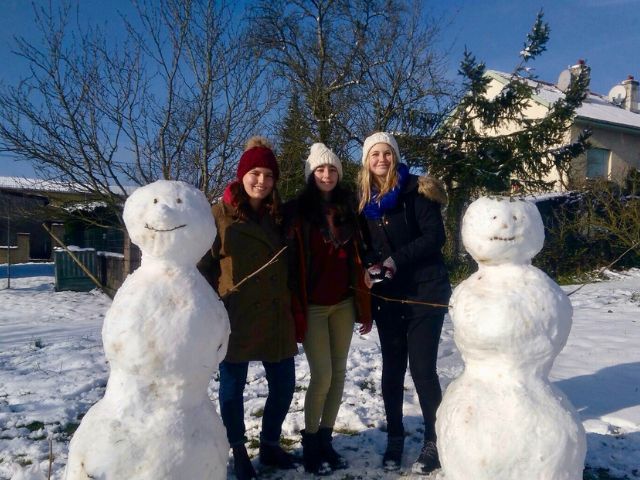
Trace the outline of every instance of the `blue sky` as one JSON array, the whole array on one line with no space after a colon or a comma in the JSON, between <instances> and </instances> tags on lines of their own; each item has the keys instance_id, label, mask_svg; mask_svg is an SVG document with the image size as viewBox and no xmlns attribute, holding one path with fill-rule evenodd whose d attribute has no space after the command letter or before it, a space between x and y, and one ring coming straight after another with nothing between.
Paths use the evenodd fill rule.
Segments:
<instances>
[{"instance_id":1,"label":"blue sky","mask_svg":"<svg viewBox=\"0 0 640 480\"><path fill-rule=\"evenodd\" d=\"M613 86L631 75L640 78L640 0L421 0L425 7L448 19L443 25L442 47L450 52L450 75L454 77L465 46L469 49L491 69L510 72L518 61L518 54L539 10L543 10L551 31L548 49L534 64L536 74L543 80L555 82L560 72L579 59L584 59L592 70L591 90L605 95ZM29 0L0 0L0 83L13 84L25 71L20 59L11 54L14 35L29 37L33 30L33 11ZM113 25L117 23L117 11L129 9L129 0L79 0L81 16L99 22L108 21ZM16 162L0 155L0 175L33 175L33 171L27 162ZM35 5L47 5L49 0L34 0ZM58 0L51 0L55 6Z\"/></svg>"}]
</instances>

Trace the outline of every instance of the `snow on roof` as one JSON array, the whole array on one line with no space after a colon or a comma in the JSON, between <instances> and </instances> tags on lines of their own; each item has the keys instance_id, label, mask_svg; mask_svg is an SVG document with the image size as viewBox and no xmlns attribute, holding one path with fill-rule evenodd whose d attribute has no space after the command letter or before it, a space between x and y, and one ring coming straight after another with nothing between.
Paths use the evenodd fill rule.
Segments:
<instances>
[{"instance_id":1,"label":"snow on roof","mask_svg":"<svg viewBox=\"0 0 640 480\"><path fill-rule=\"evenodd\" d=\"M581 107L576 110L576 118L606 123L640 130L640 114L629 111L609 101L607 97L593 92L589 92ZM555 102L563 97L564 93L553 84L538 80L528 80L529 84L538 87L538 92L534 95L534 99L543 105L550 106ZM509 81L511 74L488 69L487 74L501 83L505 83Z\"/></svg>"},{"instance_id":2,"label":"snow on roof","mask_svg":"<svg viewBox=\"0 0 640 480\"><path fill-rule=\"evenodd\" d=\"M0 188L17 189L26 189L38 191L61 192L79 191L76 189L72 189L68 183L23 177L12 177L0 176Z\"/></svg>"},{"instance_id":3,"label":"snow on roof","mask_svg":"<svg viewBox=\"0 0 640 480\"><path fill-rule=\"evenodd\" d=\"M0 188L22 190L28 190L46 192L90 193L92 191L85 186L75 183L23 177L18 177L0 176ZM130 195L138 186L123 186L127 195ZM121 193L121 187L113 185L108 188L114 193Z\"/></svg>"},{"instance_id":4,"label":"snow on roof","mask_svg":"<svg viewBox=\"0 0 640 480\"><path fill-rule=\"evenodd\" d=\"M107 208L107 202L97 201L93 202L81 203L75 203L71 205L64 207L64 210L71 213L76 212L90 212L95 210L99 208Z\"/></svg>"}]
</instances>

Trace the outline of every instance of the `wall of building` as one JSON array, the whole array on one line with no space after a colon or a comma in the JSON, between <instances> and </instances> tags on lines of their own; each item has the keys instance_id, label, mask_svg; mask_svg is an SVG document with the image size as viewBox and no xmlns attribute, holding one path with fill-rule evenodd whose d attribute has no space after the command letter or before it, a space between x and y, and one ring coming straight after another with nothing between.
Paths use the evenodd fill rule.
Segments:
<instances>
[{"instance_id":1,"label":"wall of building","mask_svg":"<svg viewBox=\"0 0 640 480\"><path fill-rule=\"evenodd\" d=\"M22 263L26 263L30 261L30 233L17 233L16 238L16 245L0 245L0 263L9 263L13 264Z\"/></svg>"},{"instance_id":2,"label":"wall of building","mask_svg":"<svg viewBox=\"0 0 640 480\"><path fill-rule=\"evenodd\" d=\"M46 232L42 227L42 223L46 221L46 198L14 191L0 191L0 244L6 245L8 236L10 245L17 245L17 233L30 233L30 247L29 258L46 260L51 258L51 240Z\"/></svg>"},{"instance_id":3,"label":"wall of building","mask_svg":"<svg viewBox=\"0 0 640 480\"><path fill-rule=\"evenodd\" d=\"M589 141L594 148L603 148L611 151L609 170L609 180L622 184L630 168L631 169L640 169L640 134L635 134L612 128L596 126L582 122L576 122L576 124L572 129L572 134L576 137L581 130L585 128L589 128L593 131ZM574 160L572 176L576 179L585 177L586 173L586 155L582 155Z\"/></svg>"}]
</instances>

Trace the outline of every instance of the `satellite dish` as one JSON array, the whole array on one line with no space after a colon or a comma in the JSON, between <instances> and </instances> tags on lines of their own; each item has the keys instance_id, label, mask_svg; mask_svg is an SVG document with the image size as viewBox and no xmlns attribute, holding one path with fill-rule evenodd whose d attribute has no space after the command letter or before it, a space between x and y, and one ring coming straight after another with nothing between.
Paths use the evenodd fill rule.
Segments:
<instances>
[{"instance_id":1,"label":"satellite dish","mask_svg":"<svg viewBox=\"0 0 640 480\"><path fill-rule=\"evenodd\" d=\"M567 90L571 82L572 76L570 70L566 69L560 73L560 74L558 78L557 85L558 88L563 92Z\"/></svg>"},{"instance_id":2,"label":"satellite dish","mask_svg":"<svg viewBox=\"0 0 640 480\"><path fill-rule=\"evenodd\" d=\"M621 85L616 85L609 91L608 97L613 104L620 105L624 102L627 93L625 86Z\"/></svg>"}]
</instances>

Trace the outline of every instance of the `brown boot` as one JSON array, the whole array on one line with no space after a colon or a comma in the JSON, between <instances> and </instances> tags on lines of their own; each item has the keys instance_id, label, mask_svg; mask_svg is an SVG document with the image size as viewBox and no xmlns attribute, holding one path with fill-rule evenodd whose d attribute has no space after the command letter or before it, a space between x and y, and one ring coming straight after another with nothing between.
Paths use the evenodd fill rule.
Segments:
<instances>
[{"instance_id":1,"label":"brown boot","mask_svg":"<svg viewBox=\"0 0 640 480\"><path fill-rule=\"evenodd\" d=\"M301 431L302 438L304 467L306 472L322 476L331 474L332 471L328 464L322 460L318 433L308 433L304 430Z\"/></svg>"},{"instance_id":2,"label":"brown boot","mask_svg":"<svg viewBox=\"0 0 640 480\"><path fill-rule=\"evenodd\" d=\"M274 445L261 442L259 451L260 459L260 463L264 465L271 466L281 469L296 469L299 465L297 458L283 450L280 445Z\"/></svg>"},{"instance_id":3,"label":"brown boot","mask_svg":"<svg viewBox=\"0 0 640 480\"><path fill-rule=\"evenodd\" d=\"M345 458L338 454L333 447L332 442L332 436L333 428L324 427L319 429L318 434L319 439L320 455L323 460L330 464L332 470L344 469L348 468L348 463Z\"/></svg>"},{"instance_id":4,"label":"brown boot","mask_svg":"<svg viewBox=\"0 0 640 480\"><path fill-rule=\"evenodd\" d=\"M249 457L246 449L244 445L240 445L232 448L234 463L234 471L235 475L238 480L252 480L257 479L257 475Z\"/></svg>"},{"instance_id":5,"label":"brown boot","mask_svg":"<svg viewBox=\"0 0 640 480\"><path fill-rule=\"evenodd\" d=\"M387 438L387 446L383 458L383 468L388 471L394 471L400 469L404 445L404 436L400 436L394 437L392 436Z\"/></svg>"},{"instance_id":6,"label":"brown boot","mask_svg":"<svg viewBox=\"0 0 640 480\"><path fill-rule=\"evenodd\" d=\"M430 441L425 441L420 454L413 466L412 471L415 473L428 474L441 467L436 442L432 440Z\"/></svg>"}]
</instances>

